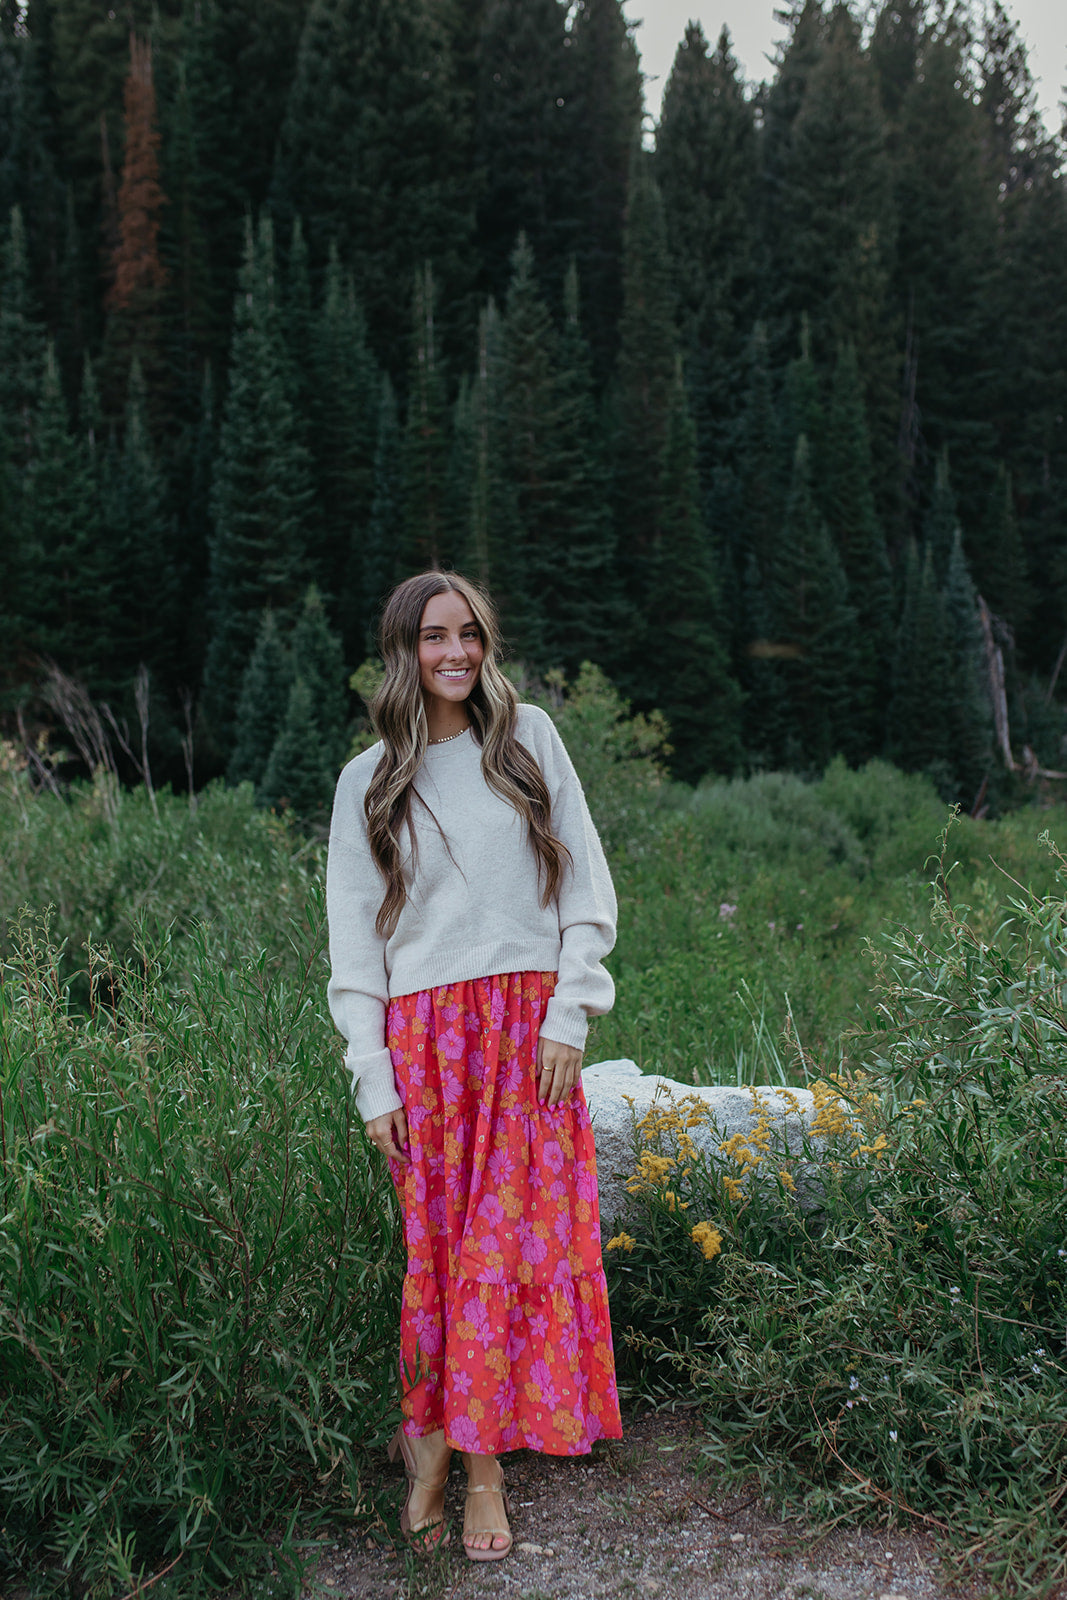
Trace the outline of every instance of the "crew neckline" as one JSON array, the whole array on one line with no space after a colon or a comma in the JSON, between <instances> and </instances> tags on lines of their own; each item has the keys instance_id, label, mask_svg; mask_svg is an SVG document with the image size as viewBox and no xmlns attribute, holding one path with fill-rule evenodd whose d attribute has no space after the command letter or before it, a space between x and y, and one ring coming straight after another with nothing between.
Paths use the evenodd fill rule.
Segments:
<instances>
[{"instance_id":1,"label":"crew neckline","mask_svg":"<svg viewBox=\"0 0 1067 1600\"><path fill-rule=\"evenodd\" d=\"M435 744L428 743L425 754L424 759L431 756L436 760L442 759L449 753L455 753L468 747L472 741L472 730L470 724L460 734Z\"/></svg>"}]
</instances>

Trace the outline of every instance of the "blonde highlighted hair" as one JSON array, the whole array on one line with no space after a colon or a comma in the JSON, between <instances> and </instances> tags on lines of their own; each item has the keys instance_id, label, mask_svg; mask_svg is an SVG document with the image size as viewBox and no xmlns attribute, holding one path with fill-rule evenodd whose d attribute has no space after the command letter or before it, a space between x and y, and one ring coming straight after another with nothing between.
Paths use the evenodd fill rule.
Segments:
<instances>
[{"instance_id":1,"label":"blonde highlighted hair","mask_svg":"<svg viewBox=\"0 0 1067 1600\"><path fill-rule=\"evenodd\" d=\"M500 669L501 640L495 607L488 595L475 583L455 572L429 571L403 581L387 598L379 626L379 645L386 675L369 708L384 749L364 798L370 848L386 887L375 923L380 936L391 936L407 898L402 862L401 833L408 831L413 870L417 870L417 848L411 816L415 799L429 811L414 784L429 741L418 655L419 636L426 603L436 595L454 591L467 602L481 638L484 653L478 678L465 704L473 736L481 748L481 768L486 781L525 821L529 841L537 856L542 879L542 903L547 905L558 892L568 851L552 831L550 794L539 766L515 736L518 694Z\"/></svg>"}]
</instances>

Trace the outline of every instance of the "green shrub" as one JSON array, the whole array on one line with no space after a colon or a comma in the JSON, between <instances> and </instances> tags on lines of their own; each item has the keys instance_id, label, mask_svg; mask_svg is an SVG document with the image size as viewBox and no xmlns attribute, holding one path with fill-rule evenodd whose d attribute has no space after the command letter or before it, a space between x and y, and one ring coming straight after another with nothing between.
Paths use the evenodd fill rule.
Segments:
<instances>
[{"instance_id":1,"label":"green shrub","mask_svg":"<svg viewBox=\"0 0 1067 1600\"><path fill-rule=\"evenodd\" d=\"M706 1407L708 1464L739 1478L756 1474L768 1498L829 1520L840 1515L912 1517L939 1530L963 1564L979 1562L1005 1592L1039 1593L1067 1577L1067 1533L1050 1509L1067 1499L1067 1370L1063 1342L1067 1293L1067 915L1063 877L1054 893L1014 895L976 920L950 893L951 876L941 872L930 933L892 935L883 958L880 1033L869 1038L870 1078L816 1085L820 1112L804 1149L789 1151L773 1118L763 1117L748 1140L722 1144L719 1163L695 1157L686 1144L686 1105L645 1120L635 1175L641 1220L611 1254L610 1290L631 1383L656 1392L668 1374ZM811 1168L817 1167L821 1191L811 1196Z\"/></svg>"},{"instance_id":2,"label":"green shrub","mask_svg":"<svg viewBox=\"0 0 1067 1600\"><path fill-rule=\"evenodd\" d=\"M260 1561L269 1539L277 1562L295 1567L294 1518L367 1509L362 1459L393 1421L396 1310L402 1265L392 1193L357 1124L322 1000L325 967L321 895L288 930L288 958L279 968L266 947L250 954L225 923L186 932L175 982L176 946L142 938L128 961L92 949L87 966L87 1010L72 1007L63 951L24 919L0 986L0 1413L0 1588L14 1570L65 1573L93 1596L127 1592L142 1574L172 1567L174 1592L189 1595Z\"/></svg>"}]
</instances>

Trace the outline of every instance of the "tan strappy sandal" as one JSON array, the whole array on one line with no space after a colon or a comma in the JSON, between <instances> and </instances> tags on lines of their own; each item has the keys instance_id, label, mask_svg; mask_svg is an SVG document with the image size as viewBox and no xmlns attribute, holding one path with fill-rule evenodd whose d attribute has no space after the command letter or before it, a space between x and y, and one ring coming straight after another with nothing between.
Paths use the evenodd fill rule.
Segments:
<instances>
[{"instance_id":1,"label":"tan strappy sandal","mask_svg":"<svg viewBox=\"0 0 1067 1600\"><path fill-rule=\"evenodd\" d=\"M510 1553L513 1545L513 1535L508 1527L502 1528L498 1526L469 1527L465 1518L463 1534L463 1549L468 1558L473 1561L493 1561L502 1559ZM500 1477L497 1485L484 1484L472 1486L468 1483L466 1491L468 1503L472 1495L480 1493L496 1493L500 1495L505 1515L510 1518L511 1510L509 1498L505 1485L503 1469L499 1467ZM506 1537L507 1543L501 1547L473 1548L466 1542L469 1535L489 1534L493 1539ZM469 1461L465 1455L463 1459L469 1473Z\"/></svg>"},{"instance_id":2,"label":"tan strappy sandal","mask_svg":"<svg viewBox=\"0 0 1067 1600\"><path fill-rule=\"evenodd\" d=\"M401 1531L417 1554L430 1555L450 1544L450 1531L444 1517L427 1519L413 1526L410 1516L410 1503L415 1486L432 1491L443 1490L447 1485L448 1471L440 1481L434 1482L419 1476L414 1452L401 1424L388 1447L388 1458L394 1463L398 1456L402 1457L408 1484L407 1494L400 1518Z\"/></svg>"}]
</instances>

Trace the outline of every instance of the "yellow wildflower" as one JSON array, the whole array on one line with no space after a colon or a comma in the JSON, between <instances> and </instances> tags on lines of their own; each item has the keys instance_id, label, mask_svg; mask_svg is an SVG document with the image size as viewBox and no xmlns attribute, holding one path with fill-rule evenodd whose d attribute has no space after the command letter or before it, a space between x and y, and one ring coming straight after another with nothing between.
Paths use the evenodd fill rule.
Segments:
<instances>
[{"instance_id":1,"label":"yellow wildflower","mask_svg":"<svg viewBox=\"0 0 1067 1600\"><path fill-rule=\"evenodd\" d=\"M620 1249L628 1253L634 1249L636 1242L634 1238L625 1232L621 1232L607 1242L605 1249L609 1251Z\"/></svg>"},{"instance_id":2,"label":"yellow wildflower","mask_svg":"<svg viewBox=\"0 0 1067 1600\"><path fill-rule=\"evenodd\" d=\"M691 1232L692 1239L697 1243L706 1259L711 1260L721 1252L722 1234L708 1222L704 1221L694 1226Z\"/></svg>"},{"instance_id":3,"label":"yellow wildflower","mask_svg":"<svg viewBox=\"0 0 1067 1600\"><path fill-rule=\"evenodd\" d=\"M790 1171L786 1167L779 1170L779 1179L785 1189L792 1193L796 1193L796 1183Z\"/></svg>"},{"instance_id":4,"label":"yellow wildflower","mask_svg":"<svg viewBox=\"0 0 1067 1600\"><path fill-rule=\"evenodd\" d=\"M873 1144L861 1144L859 1148L864 1154L874 1154L879 1160L888 1147L888 1140L884 1133L879 1135Z\"/></svg>"},{"instance_id":5,"label":"yellow wildflower","mask_svg":"<svg viewBox=\"0 0 1067 1600\"><path fill-rule=\"evenodd\" d=\"M736 1204L741 1204L745 1198L745 1191L740 1180L729 1177L723 1177L723 1184L730 1199Z\"/></svg>"}]
</instances>

